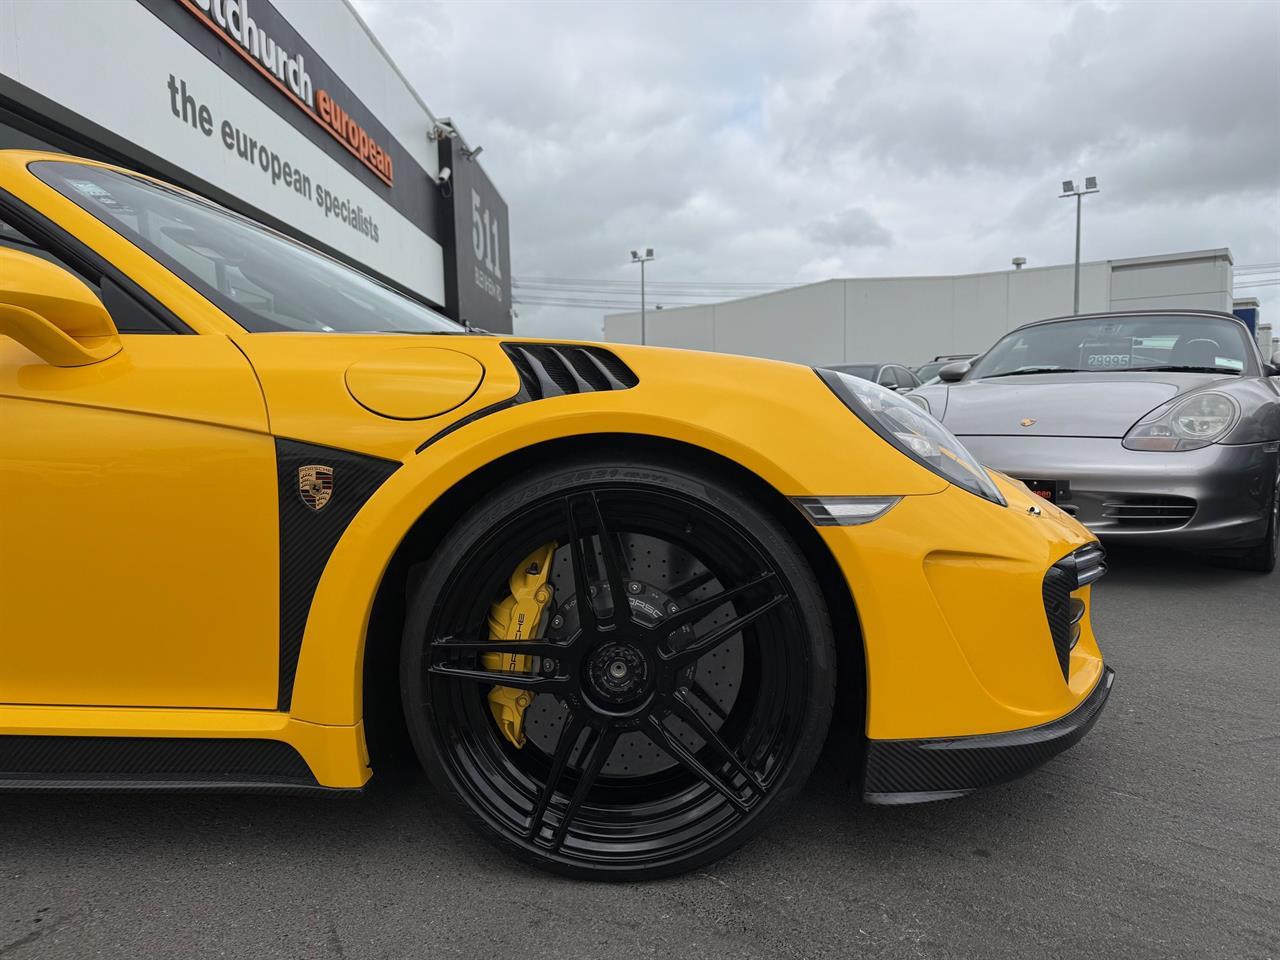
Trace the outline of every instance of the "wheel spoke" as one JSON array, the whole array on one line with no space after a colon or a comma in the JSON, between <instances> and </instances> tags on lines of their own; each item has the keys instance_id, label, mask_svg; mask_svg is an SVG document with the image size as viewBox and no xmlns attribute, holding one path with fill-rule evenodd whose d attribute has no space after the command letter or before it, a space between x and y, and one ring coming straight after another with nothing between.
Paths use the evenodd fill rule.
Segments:
<instances>
[{"instance_id":1,"label":"wheel spoke","mask_svg":"<svg viewBox=\"0 0 1280 960\"><path fill-rule=\"evenodd\" d=\"M593 491L569 497L567 501L575 590L579 598L580 622L589 629L599 628L600 624L589 590L589 574L587 566L588 546L594 558L595 549L591 542L591 535L583 530L579 522L579 512L586 512L590 518L599 546L604 576L609 586L611 598L611 611L605 625L615 625L631 618L631 608L626 594L623 561L616 536L607 526L597 497Z\"/></svg>"},{"instance_id":2,"label":"wheel spoke","mask_svg":"<svg viewBox=\"0 0 1280 960\"><path fill-rule=\"evenodd\" d=\"M657 624L655 628L666 634L691 626L724 604L731 601L752 588L774 579L776 575L770 571L740 585L723 591L711 597L703 599L683 608Z\"/></svg>"},{"instance_id":3,"label":"wheel spoke","mask_svg":"<svg viewBox=\"0 0 1280 960\"><path fill-rule=\"evenodd\" d=\"M580 624L584 630L594 632L598 627L594 601L590 591L590 572L587 565L587 556L584 547L584 536L579 526L575 504L575 498L567 498L566 509L569 532L571 566Z\"/></svg>"},{"instance_id":4,"label":"wheel spoke","mask_svg":"<svg viewBox=\"0 0 1280 960\"><path fill-rule=\"evenodd\" d=\"M445 664L432 664L427 667L427 673L447 678L484 684L499 685L537 692L554 692L568 687L568 678L560 676L547 677L541 675L459 667Z\"/></svg>"},{"instance_id":5,"label":"wheel spoke","mask_svg":"<svg viewBox=\"0 0 1280 960\"><path fill-rule=\"evenodd\" d=\"M617 732L611 727L595 728L595 737L585 749L585 755L580 764L581 769L578 782L563 812L558 826L551 841L551 850L558 850L566 837L569 827L611 753L617 738Z\"/></svg>"},{"instance_id":6,"label":"wheel spoke","mask_svg":"<svg viewBox=\"0 0 1280 960\"><path fill-rule=\"evenodd\" d=\"M541 832L546 812L568 765L568 761L587 724L579 714L571 713L566 716L555 749L550 770L545 783L540 791L531 815L527 835L531 840L536 840Z\"/></svg>"},{"instance_id":7,"label":"wheel spoke","mask_svg":"<svg viewBox=\"0 0 1280 960\"><path fill-rule=\"evenodd\" d=\"M777 594L702 637L696 639L686 647L662 656L679 667L685 666L719 646L727 640L744 629L766 613L786 601L787 597L783 594Z\"/></svg>"},{"instance_id":8,"label":"wheel spoke","mask_svg":"<svg viewBox=\"0 0 1280 960\"><path fill-rule=\"evenodd\" d=\"M729 765L733 772L743 777L754 793L763 793L763 789L757 779L738 757L732 749L685 698L677 693L669 703L673 714L683 721L714 751Z\"/></svg>"},{"instance_id":9,"label":"wheel spoke","mask_svg":"<svg viewBox=\"0 0 1280 960\"><path fill-rule=\"evenodd\" d=\"M658 717L650 714L643 729L652 741L709 786L726 798L735 808L744 813L750 808L734 789L700 762L694 754L669 732Z\"/></svg>"},{"instance_id":10,"label":"wheel spoke","mask_svg":"<svg viewBox=\"0 0 1280 960\"><path fill-rule=\"evenodd\" d=\"M714 574L709 570L705 569L701 572L669 588L667 592L672 599L679 599L714 579Z\"/></svg>"},{"instance_id":11,"label":"wheel spoke","mask_svg":"<svg viewBox=\"0 0 1280 960\"><path fill-rule=\"evenodd\" d=\"M727 713L720 707L719 703L712 693L705 686L703 683L695 678L692 684L692 691L705 706L722 722L727 719Z\"/></svg>"}]
</instances>

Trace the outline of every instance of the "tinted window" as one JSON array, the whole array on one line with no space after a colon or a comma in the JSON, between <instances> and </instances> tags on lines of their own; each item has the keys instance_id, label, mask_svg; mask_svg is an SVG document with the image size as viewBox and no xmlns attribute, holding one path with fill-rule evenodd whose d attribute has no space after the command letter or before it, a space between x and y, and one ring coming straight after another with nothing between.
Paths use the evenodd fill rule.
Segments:
<instances>
[{"instance_id":1,"label":"tinted window","mask_svg":"<svg viewBox=\"0 0 1280 960\"><path fill-rule=\"evenodd\" d=\"M100 294L97 281L85 276L39 244L34 241L0 217L0 247L7 247L45 259L69 271L87 284L96 293Z\"/></svg>"},{"instance_id":2,"label":"tinted window","mask_svg":"<svg viewBox=\"0 0 1280 960\"><path fill-rule=\"evenodd\" d=\"M102 168L69 162L43 161L30 165L33 173L165 265L249 331L456 333L461 326L332 258L221 207L151 181Z\"/></svg>"},{"instance_id":3,"label":"tinted window","mask_svg":"<svg viewBox=\"0 0 1280 960\"><path fill-rule=\"evenodd\" d=\"M1059 321L1025 327L1008 334L976 362L966 379L1024 373L1064 371L1118 371L1168 368L1201 369L1230 373L1255 372L1246 328L1238 322L1210 317L1166 315L1142 315Z\"/></svg>"}]
</instances>

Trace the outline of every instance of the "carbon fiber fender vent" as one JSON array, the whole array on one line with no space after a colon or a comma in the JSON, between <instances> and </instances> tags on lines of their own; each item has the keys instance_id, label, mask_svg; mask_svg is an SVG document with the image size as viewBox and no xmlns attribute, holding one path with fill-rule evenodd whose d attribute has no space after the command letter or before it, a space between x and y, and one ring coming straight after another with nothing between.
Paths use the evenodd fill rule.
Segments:
<instances>
[{"instance_id":1,"label":"carbon fiber fender vent","mask_svg":"<svg viewBox=\"0 0 1280 960\"><path fill-rule=\"evenodd\" d=\"M1070 678L1070 655L1080 636L1080 622L1084 613L1084 603L1073 596L1075 591L1101 577L1106 571L1105 554L1100 544L1090 543L1076 550L1049 568L1043 580L1042 590L1045 612L1057 660L1065 680Z\"/></svg>"},{"instance_id":2,"label":"carbon fiber fender vent","mask_svg":"<svg viewBox=\"0 0 1280 960\"><path fill-rule=\"evenodd\" d=\"M631 369L609 350L600 347L537 343L504 343L503 348L514 364L521 379L523 390L530 399L542 399L561 395L630 389L638 384L638 378Z\"/></svg>"}]
</instances>

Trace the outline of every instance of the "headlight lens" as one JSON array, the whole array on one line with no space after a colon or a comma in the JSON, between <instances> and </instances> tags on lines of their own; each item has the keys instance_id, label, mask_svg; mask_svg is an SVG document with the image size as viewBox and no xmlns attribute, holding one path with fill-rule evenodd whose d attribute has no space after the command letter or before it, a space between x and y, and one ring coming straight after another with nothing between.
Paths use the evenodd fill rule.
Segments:
<instances>
[{"instance_id":1,"label":"headlight lens","mask_svg":"<svg viewBox=\"0 0 1280 960\"><path fill-rule=\"evenodd\" d=\"M987 472L964 447L956 437L915 401L869 381L831 370L815 369L818 375L837 396L870 428L901 452L947 480L981 497L1003 506L1005 500Z\"/></svg>"},{"instance_id":2,"label":"headlight lens","mask_svg":"<svg viewBox=\"0 0 1280 960\"><path fill-rule=\"evenodd\" d=\"M1123 446L1129 449L1151 451L1183 451L1199 449L1218 441L1234 426L1239 416L1239 406L1233 398L1225 394L1214 392L1207 392L1169 402L1150 412L1130 429L1123 440Z\"/></svg>"}]
</instances>

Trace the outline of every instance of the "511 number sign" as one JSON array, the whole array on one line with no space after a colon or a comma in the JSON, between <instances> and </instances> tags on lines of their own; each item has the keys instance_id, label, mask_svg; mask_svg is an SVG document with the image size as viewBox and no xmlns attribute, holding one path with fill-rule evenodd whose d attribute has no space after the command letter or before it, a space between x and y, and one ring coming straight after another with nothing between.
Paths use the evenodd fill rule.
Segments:
<instances>
[{"instance_id":1,"label":"511 number sign","mask_svg":"<svg viewBox=\"0 0 1280 960\"><path fill-rule=\"evenodd\" d=\"M473 251L476 257L498 280L502 278L500 259L500 223L498 217L482 206L480 194L472 188L471 194Z\"/></svg>"}]
</instances>

